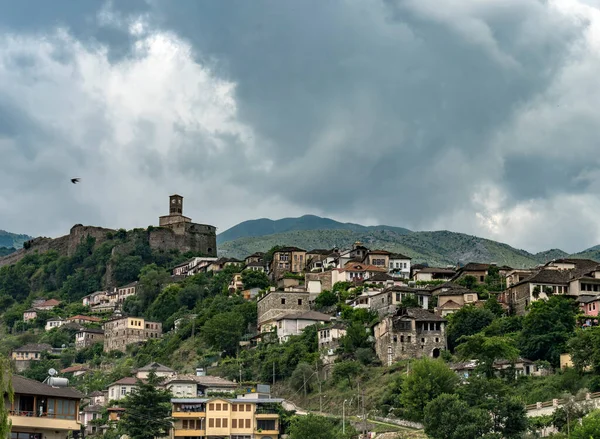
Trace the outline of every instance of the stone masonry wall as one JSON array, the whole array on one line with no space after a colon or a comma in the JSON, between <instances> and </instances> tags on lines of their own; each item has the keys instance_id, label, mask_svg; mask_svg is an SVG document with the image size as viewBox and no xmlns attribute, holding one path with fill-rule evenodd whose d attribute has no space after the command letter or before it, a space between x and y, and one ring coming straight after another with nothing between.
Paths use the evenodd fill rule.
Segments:
<instances>
[{"instance_id":1,"label":"stone masonry wall","mask_svg":"<svg viewBox=\"0 0 600 439\"><path fill-rule=\"evenodd\" d=\"M183 253L191 251L198 252L207 256L217 256L216 228L209 226L205 226L205 230L202 225L191 223L185 223L186 232L182 234L177 233L169 228L164 227L152 229L149 233L149 246L153 249L168 251L177 249Z\"/></svg>"},{"instance_id":2,"label":"stone masonry wall","mask_svg":"<svg viewBox=\"0 0 600 439\"><path fill-rule=\"evenodd\" d=\"M29 243L30 247L21 249L14 253L0 259L0 267L17 263L26 256L30 254L43 253L53 250L62 256L71 256L75 251L80 242L88 236L96 238L96 246L105 241L108 232L114 232L114 230L92 226L75 225L71 229L70 234L54 239L42 237L33 239Z\"/></svg>"},{"instance_id":3,"label":"stone masonry wall","mask_svg":"<svg viewBox=\"0 0 600 439\"><path fill-rule=\"evenodd\" d=\"M300 313L310 311L309 298L309 293L299 292L274 291L266 294L259 300L257 305L258 317L258 325L260 326L265 322L271 321L287 314ZM286 304L281 303L283 298ZM298 303L301 299L301 304Z\"/></svg>"}]
</instances>

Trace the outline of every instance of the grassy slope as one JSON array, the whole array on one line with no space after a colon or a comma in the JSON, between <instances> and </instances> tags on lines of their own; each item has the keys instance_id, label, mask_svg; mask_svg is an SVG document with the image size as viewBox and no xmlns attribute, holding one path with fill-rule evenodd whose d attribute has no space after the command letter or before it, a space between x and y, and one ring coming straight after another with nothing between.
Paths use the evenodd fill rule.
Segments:
<instances>
[{"instance_id":1,"label":"grassy slope","mask_svg":"<svg viewBox=\"0 0 600 439\"><path fill-rule=\"evenodd\" d=\"M295 231L258 237L243 238L221 244L219 249L221 254L234 257L243 257L256 251L265 251L276 245L294 245L308 250L315 248L347 247L359 240L369 247L403 253L413 258L413 263L426 262L432 265L446 265L473 261L505 264L515 267L531 267L543 262L543 254L541 258L523 250L519 250L498 242L464 234L446 231L428 232L417 232L402 234L386 230L355 231L345 230L314 230L310 231Z\"/></svg>"}]
</instances>

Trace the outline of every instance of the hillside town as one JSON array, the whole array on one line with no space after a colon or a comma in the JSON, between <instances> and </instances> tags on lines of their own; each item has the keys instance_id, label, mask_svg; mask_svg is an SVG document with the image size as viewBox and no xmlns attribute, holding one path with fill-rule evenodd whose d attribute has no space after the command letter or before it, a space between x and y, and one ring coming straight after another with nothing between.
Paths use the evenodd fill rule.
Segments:
<instances>
[{"instance_id":1,"label":"hillside town","mask_svg":"<svg viewBox=\"0 0 600 439\"><path fill-rule=\"evenodd\" d=\"M600 303L600 263L585 259L558 259L526 269L488 263L471 262L463 265L435 267L413 262L407 255L371 248L358 241L349 248L309 249L280 245L267 252L255 252L241 260L216 256L216 241L205 233L213 226L196 225L183 215L181 195L172 195L169 202L170 214L160 218L161 227L171 230L187 248L195 246L198 254L169 267L157 296L185 287L186 283L226 276L220 296L256 307L256 316L233 347L217 353L210 361L177 369L154 361L116 374L114 380L92 390L91 377L115 371L109 362L97 362L96 358L124 358L186 331L201 337L199 316L190 312L153 320L144 312L131 313L131 305L147 294L148 280L140 274L138 280L80 295L78 302L68 304L58 298L36 297L11 326L12 334L28 333L27 342L11 350L13 400L9 403L13 435L28 434L30 439L60 439L70 437L107 435L117 431L128 413L127 399L148 386L169 395L171 422L168 429L169 437L203 438L210 437L272 439L284 436L281 415L294 403L277 395L277 365L273 363L272 381L245 381L241 364L232 379L218 375L223 361L260 351L263 346L286 346L310 333L318 354L315 372L322 381L337 379L340 364L348 363L348 344L353 337L362 340L353 348L374 354L369 362L386 368L426 359L444 360L458 381L478 377L484 360L480 357L456 357L451 354L458 341L448 332L455 313L493 310L499 316L525 317L536 303L560 296L568 297L578 305L577 325L583 328L597 326ZM576 361L566 349L555 366L520 356L501 357L503 350L488 364L490 376L541 377L572 368ZM26 375L51 359L61 359L63 368L43 371L43 383ZM57 334L71 334L71 338L60 344L35 340L53 340ZM527 407L529 417L543 408L543 401ZM371 437L366 424L361 437ZM201 244L193 244L200 228ZM74 309L71 316L64 309Z\"/></svg>"}]
</instances>

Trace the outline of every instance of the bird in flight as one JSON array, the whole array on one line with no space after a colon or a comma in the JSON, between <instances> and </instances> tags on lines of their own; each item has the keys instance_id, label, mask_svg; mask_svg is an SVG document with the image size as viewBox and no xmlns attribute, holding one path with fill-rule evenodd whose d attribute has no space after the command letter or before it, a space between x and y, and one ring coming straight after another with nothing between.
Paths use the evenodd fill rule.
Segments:
<instances>
[{"instance_id":1,"label":"bird in flight","mask_svg":"<svg viewBox=\"0 0 600 439\"><path fill-rule=\"evenodd\" d=\"M77 184L80 180L80 178L72 178L71 181L73 184Z\"/></svg>"}]
</instances>

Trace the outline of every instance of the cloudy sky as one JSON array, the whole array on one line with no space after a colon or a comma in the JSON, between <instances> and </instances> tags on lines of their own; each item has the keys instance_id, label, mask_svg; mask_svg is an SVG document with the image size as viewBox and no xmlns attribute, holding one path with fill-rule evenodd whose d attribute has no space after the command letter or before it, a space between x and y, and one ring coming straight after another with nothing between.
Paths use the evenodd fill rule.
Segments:
<instances>
[{"instance_id":1,"label":"cloudy sky","mask_svg":"<svg viewBox=\"0 0 600 439\"><path fill-rule=\"evenodd\" d=\"M34 235L59 236L76 223L132 228L155 224L168 207L167 196L176 192L185 196L185 210L195 221L213 224L223 230L243 220L262 217L277 218L312 213L344 221L402 226L417 230L447 229L496 239L533 252L555 247L574 252L600 243L600 0L330 0L272 1L129 0L125 2L54 0L0 1L0 229ZM71 185L70 177L82 177L81 185Z\"/></svg>"}]
</instances>

